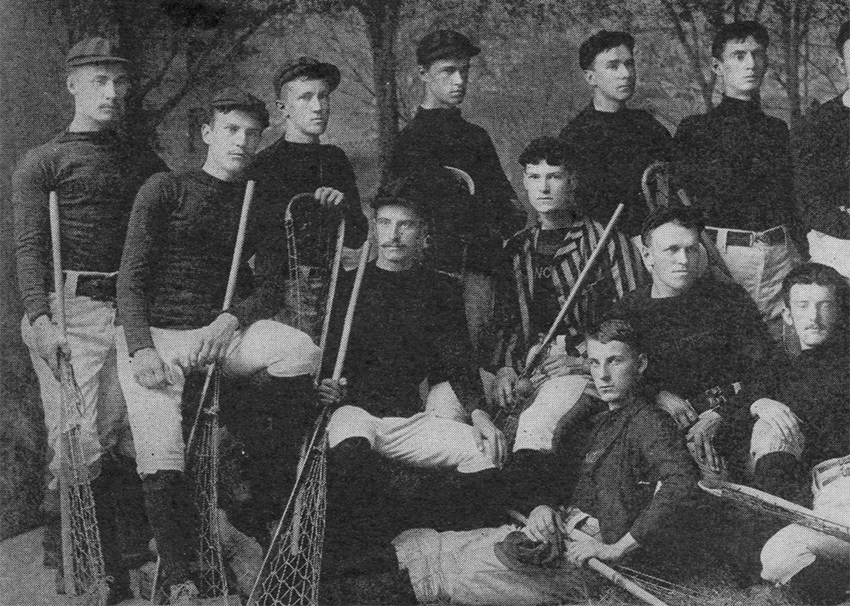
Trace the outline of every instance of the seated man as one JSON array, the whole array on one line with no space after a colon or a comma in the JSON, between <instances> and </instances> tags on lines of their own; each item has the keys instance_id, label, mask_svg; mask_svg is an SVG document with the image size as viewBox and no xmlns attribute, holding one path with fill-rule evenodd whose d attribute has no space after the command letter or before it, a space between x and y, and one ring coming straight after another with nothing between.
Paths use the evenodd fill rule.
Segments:
<instances>
[{"instance_id":1,"label":"seated man","mask_svg":"<svg viewBox=\"0 0 850 606\"><path fill-rule=\"evenodd\" d=\"M699 277L700 237L703 225L699 212L685 207L665 207L657 210L648 217L642 232L644 262L651 275L652 283L631 293L613 307L612 316L627 321L644 335L650 360L648 384L657 394L657 403L672 415L681 429L690 428L688 437L698 462L705 471L720 471L721 463L711 442L722 414L729 414L719 404L744 387L752 386L758 370L766 363L770 349L769 335L754 304L740 285L715 282L709 276Z\"/></svg>"},{"instance_id":2,"label":"seated man","mask_svg":"<svg viewBox=\"0 0 850 606\"><path fill-rule=\"evenodd\" d=\"M809 505L813 496L816 515L850 526L850 373L850 346L846 321L850 299L845 281L835 269L816 263L806 263L791 271L783 282L784 319L798 337L802 353L770 369L773 380L767 389L772 399L762 398L753 403L749 410L755 419L748 455L754 467L754 485L767 492ZM850 562L850 543L797 525L792 525L783 529L767 542L761 554L763 579L786 588L799 600L809 603L840 602L848 589L848 566ZM812 470L811 494L809 494L808 470ZM725 422L718 437L724 437Z\"/></svg>"},{"instance_id":3,"label":"seated man","mask_svg":"<svg viewBox=\"0 0 850 606\"><path fill-rule=\"evenodd\" d=\"M647 366L647 358L635 332L623 321L609 320L586 334L587 356L595 386L609 409L596 422L566 520L545 504L533 509L524 532L531 541L550 543L554 551L560 551L561 534L577 528L585 532L566 544L566 557L579 567L592 557L611 562L620 560L633 553L662 546L678 522L682 521L695 495L698 473L672 420L641 396L641 376ZM422 528L407 530L393 540L399 569L408 573L418 603L446 601L463 604L545 604L582 598L583 572L569 566L553 573L513 558L511 546L528 541L512 534L516 527L506 526L463 532L443 532ZM555 565L556 557L552 556L549 563Z\"/></svg>"},{"instance_id":4,"label":"seated man","mask_svg":"<svg viewBox=\"0 0 850 606\"><path fill-rule=\"evenodd\" d=\"M496 397L501 407L517 404L514 400L526 394L516 394L518 371L524 366L528 354L547 332L596 246L604 229L602 225L578 212L575 200L577 181L577 157L570 147L552 136L533 140L520 155L519 162L524 168L523 180L530 204L536 212L538 224L517 233L507 245L514 251L514 279L506 284L500 300L504 304L502 344L499 356L502 366L496 374ZM543 362L530 378L535 391L527 396L530 405L520 414L514 450L551 452L554 446L556 424L572 409L590 381L576 347L583 344L576 327L598 321L614 302L643 283L645 276L638 252L627 236L615 231L599 263L590 275L574 307L558 328L557 335Z\"/></svg>"},{"instance_id":5,"label":"seated man","mask_svg":"<svg viewBox=\"0 0 850 606\"><path fill-rule=\"evenodd\" d=\"M192 490L185 480L181 403L186 375L220 362L225 376L251 376L257 387L245 400L279 415L313 395L311 374L319 362L319 351L306 333L267 319L248 326L241 325L242 311L238 303L222 310L245 189L244 173L255 153L263 129L268 125L268 113L260 100L233 87L215 95L202 135L209 147L204 169L178 173L160 173L151 177L139 191L132 210L117 284L118 312L122 325L117 338L119 376L137 451L137 469L143 479L146 507L162 564L163 587L170 588L171 603L191 604L198 593L189 572L189 562L194 551ZM279 436L261 435L239 436L243 442L272 440ZM249 233L243 259L253 254Z\"/></svg>"},{"instance_id":6,"label":"seated man","mask_svg":"<svg viewBox=\"0 0 850 606\"><path fill-rule=\"evenodd\" d=\"M388 482L382 458L417 467L457 470L464 476L463 484L485 491L506 453L505 439L481 407L485 400L465 322L462 290L452 279L420 264L428 233L425 211L431 201L403 180L375 200L378 260L367 267L357 303L343 374L346 382L323 379L318 392L323 403L339 407L330 418L328 432L330 448L329 525L337 505L345 506L345 526L354 528L360 540L369 541L367 525L389 523L376 518L373 504L379 502L373 492ZM351 275L342 278L329 338L324 368L332 370L352 282ZM420 394L420 385L426 380L430 388L424 408ZM393 513L385 502L384 518Z\"/></svg>"}]
</instances>

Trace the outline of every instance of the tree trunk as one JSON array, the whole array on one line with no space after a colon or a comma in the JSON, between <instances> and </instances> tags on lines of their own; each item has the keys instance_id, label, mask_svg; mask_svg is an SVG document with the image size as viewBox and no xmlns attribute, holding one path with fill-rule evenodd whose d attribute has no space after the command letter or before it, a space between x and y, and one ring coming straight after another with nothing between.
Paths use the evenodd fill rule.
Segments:
<instances>
[{"instance_id":1,"label":"tree trunk","mask_svg":"<svg viewBox=\"0 0 850 606\"><path fill-rule=\"evenodd\" d=\"M387 170L399 131L398 124L399 115L396 73L396 59L394 46L400 18L401 0L392 0L385 2L378 0L373 0L369 2L356 4L367 26L371 45L373 60L373 77L377 108L380 175L383 182Z\"/></svg>"},{"instance_id":2,"label":"tree trunk","mask_svg":"<svg viewBox=\"0 0 850 606\"><path fill-rule=\"evenodd\" d=\"M793 143L796 143L799 133L802 114L799 75L800 19L800 8L798 0L789 0L788 5L788 13L782 15L786 72L786 91L789 104L789 126Z\"/></svg>"}]
</instances>

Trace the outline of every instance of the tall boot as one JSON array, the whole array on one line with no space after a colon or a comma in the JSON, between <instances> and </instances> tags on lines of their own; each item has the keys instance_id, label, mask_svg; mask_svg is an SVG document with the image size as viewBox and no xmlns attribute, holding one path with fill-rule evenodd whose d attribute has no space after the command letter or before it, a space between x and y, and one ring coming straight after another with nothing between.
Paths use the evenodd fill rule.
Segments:
<instances>
[{"instance_id":1,"label":"tall boot","mask_svg":"<svg viewBox=\"0 0 850 606\"><path fill-rule=\"evenodd\" d=\"M251 494L248 504L233 515L232 522L238 529L256 538L265 549L269 540L269 530L279 519L294 483L301 447L315 417L315 390L311 376L307 375L289 378L274 377L261 370L247 384L243 382L225 393L227 399L222 404L222 420L234 437L242 443L245 453L244 472Z\"/></svg>"},{"instance_id":2,"label":"tall boot","mask_svg":"<svg viewBox=\"0 0 850 606\"><path fill-rule=\"evenodd\" d=\"M152 534L145 506L145 496L142 480L136 471L136 463L134 459L120 455L116 455L116 461L119 466L121 476L119 488L116 492L117 511L116 524L123 561L126 568L131 570L139 568L151 558L148 547Z\"/></svg>"},{"instance_id":3,"label":"tall boot","mask_svg":"<svg viewBox=\"0 0 850 606\"><path fill-rule=\"evenodd\" d=\"M790 596L791 601L815 605L828 605L839 604L848 598L848 591L850 591L850 577L846 563L826 559L818 557L814 562L792 577L788 584L783 587Z\"/></svg>"},{"instance_id":4,"label":"tall boot","mask_svg":"<svg viewBox=\"0 0 850 606\"><path fill-rule=\"evenodd\" d=\"M118 496L122 488L123 473L121 467L106 454L101 461L101 471L98 477L91 482L91 486L100 538L105 573L108 580L109 590L106 604L117 604L134 596L131 589L129 571L123 563L117 523L119 513Z\"/></svg>"},{"instance_id":5,"label":"tall boot","mask_svg":"<svg viewBox=\"0 0 850 606\"><path fill-rule=\"evenodd\" d=\"M169 586L174 587L191 581L190 562L194 556L194 547L198 538L197 522L192 499L192 487L181 471L165 470L144 477L143 482L147 512L161 561L161 579L160 586L165 588L167 595Z\"/></svg>"}]
</instances>

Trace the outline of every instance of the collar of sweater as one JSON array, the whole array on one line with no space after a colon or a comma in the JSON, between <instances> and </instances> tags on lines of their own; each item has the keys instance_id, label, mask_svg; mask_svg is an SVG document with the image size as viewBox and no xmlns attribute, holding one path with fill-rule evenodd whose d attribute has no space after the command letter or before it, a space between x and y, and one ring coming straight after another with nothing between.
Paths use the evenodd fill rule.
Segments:
<instances>
[{"instance_id":1,"label":"collar of sweater","mask_svg":"<svg viewBox=\"0 0 850 606\"><path fill-rule=\"evenodd\" d=\"M119 143L120 139L117 133L111 129L99 131L92 131L74 132L66 130L60 135L60 142L64 143L71 142L89 142L97 144L102 144Z\"/></svg>"},{"instance_id":2,"label":"collar of sweater","mask_svg":"<svg viewBox=\"0 0 850 606\"><path fill-rule=\"evenodd\" d=\"M416 117L422 120L440 122L458 121L462 120L461 110L459 107L447 108L439 108L427 109L420 106L417 111Z\"/></svg>"},{"instance_id":3,"label":"collar of sweater","mask_svg":"<svg viewBox=\"0 0 850 606\"><path fill-rule=\"evenodd\" d=\"M736 116L759 115L763 114L760 103L760 99L757 97L749 101L742 100L724 96L720 103L716 106L715 111L722 116Z\"/></svg>"}]
</instances>

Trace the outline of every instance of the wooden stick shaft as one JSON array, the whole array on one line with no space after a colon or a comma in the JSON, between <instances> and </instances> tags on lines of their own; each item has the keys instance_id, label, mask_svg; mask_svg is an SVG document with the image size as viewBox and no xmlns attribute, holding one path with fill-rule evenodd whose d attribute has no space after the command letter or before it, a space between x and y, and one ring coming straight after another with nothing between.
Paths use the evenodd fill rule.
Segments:
<instances>
[{"instance_id":1,"label":"wooden stick shaft","mask_svg":"<svg viewBox=\"0 0 850 606\"><path fill-rule=\"evenodd\" d=\"M356 275L344 323L335 367L333 372L332 379L337 382L341 378L349 341L352 324L357 301L362 283L371 247L371 241L367 238L363 245L360 256Z\"/></svg>"},{"instance_id":2,"label":"wooden stick shaft","mask_svg":"<svg viewBox=\"0 0 850 606\"><path fill-rule=\"evenodd\" d=\"M73 549L71 533L71 510L68 476L68 459L66 447L66 434L67 414L64 390L60 388L59 434L58 463L59 473L57 480L60 500L63 581L66 595L76 595L73 568ZM64 297L64 283L62 270L59 207L57 192L51 191L49 195L49 217L52 248L53 278L57 309L56 320L63 338L67 339L66 315ZM63 364L61 352L59 363Z\"/></svg>"},{"instance_id":3,"label":"wooden stick shaft","mask_svg":"<svg viewBox=\"0 0 850 606\"><path fill-rule=\"evenodd\" d=\"M733 281L731 273L713 241L708 237L704 230L700 235L700 240L704 248L709 259L729 280ZM677 194L683 205L689 207L693 206L692 202L687 194L683 189L678 189Z\"/></svg>"},{"instance_id":4,"label":"wooden stick shaft","mask_svg":"<svg viewBox=\"0 0 850 606\"><path fill-rule=\"evenodd\" d=\"M319 347L322 353L324 353L327 343L328 334L332 315L333 305L335 299L339 274L341 266L344 243L346 225L344 216L339 224L335 253L332 266L331 275L324 315ZM322 362L321 357L315 375L316 379L321 376Z\"/></svg>"},{"instance_id":5,"label":"wooden stick shaft","mask_svg":"<svg viewBox=\"0 0 850 606\"><path fill-rule=\"evenodd\" d=\"M625 203L620 203L615 210L589 259L583 268L551 327L535 353L528 361L520 376L528 376L553 338L559 326L566 316L573 302L583 287L588 275L595 265L598 258L604 251L616 225L625 207Z\"/></svg>"}]
</instances>

